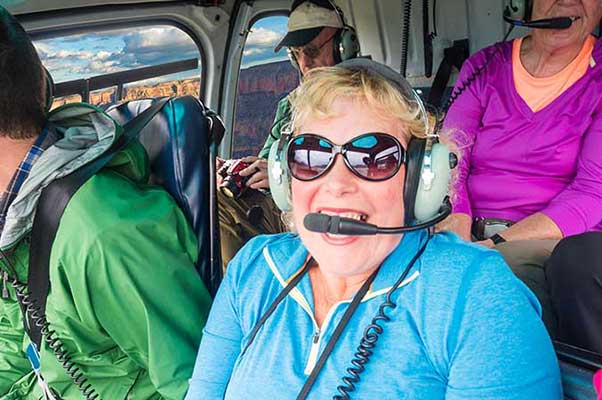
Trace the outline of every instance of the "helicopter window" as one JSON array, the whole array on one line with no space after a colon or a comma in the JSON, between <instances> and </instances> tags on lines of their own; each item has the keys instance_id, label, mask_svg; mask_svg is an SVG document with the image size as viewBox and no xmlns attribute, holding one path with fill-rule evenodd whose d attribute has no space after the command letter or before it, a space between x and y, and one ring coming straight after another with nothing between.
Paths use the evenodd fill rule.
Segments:
<instances>
[{"instance_id":1,"label":"helicopter window","mask_svg":"<svg viewBox=\"0 0 602 400\"><path fill-rule=\"evenodd\" d=\"M148 97L187 95L200 96L201 76L201 54L199 48L193 39L181 29L168 25L130 27L123 29L104 30L38 40L34 42L43 63L52 76L55 83L55 96L53 107L73 102L84 101L100 106L124 100L130 100Z\"/></svg>"},{"instance_id":2,"label":"helicopter window","mask_svg":"<svg viewBox=\"0 0 602 400\"><path fill-rule=\"evenodd\" d=\"M298 85L298 73L289 62L284 48L276 54L273 49L286 32L287 17L270 15L259 19L251 26L243 51L236 98L236 110L233 134L232 158L236 158L251 155L257 155L264 144L270 132L278 102Z\"/></svg>"}]
</instances>

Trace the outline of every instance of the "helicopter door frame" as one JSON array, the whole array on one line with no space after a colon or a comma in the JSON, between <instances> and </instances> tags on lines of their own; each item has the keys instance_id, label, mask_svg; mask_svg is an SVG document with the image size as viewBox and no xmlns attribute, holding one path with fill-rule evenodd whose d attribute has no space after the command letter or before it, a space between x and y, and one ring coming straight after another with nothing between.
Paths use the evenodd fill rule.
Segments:
<instances>
[{"instance_id":1,"label":"helicopter door frame","mask_svg":"<svg viewBox=\"0 0 602 400\"><path fill-rule=\"evenodd\" d=\"M232 12L232 19L231 28L224 56L223 70L221 78L222 84L220 88L219 111L226 127L226 132L219 148L218 155L226 159L230 158L232 153L233 131L236 113L236 103L243 50L252 26L257 20L264 16L275 15L288 16L291 0L267 0L266 1L244 2L238 2Z\"/></svg>"}]
</instances>

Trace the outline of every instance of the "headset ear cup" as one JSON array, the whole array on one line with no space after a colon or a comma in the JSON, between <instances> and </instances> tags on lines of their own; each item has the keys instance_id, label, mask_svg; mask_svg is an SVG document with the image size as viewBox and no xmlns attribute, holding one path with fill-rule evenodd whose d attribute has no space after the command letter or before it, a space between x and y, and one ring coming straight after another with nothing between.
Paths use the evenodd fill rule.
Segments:
<instances>
[{"instance_id":1,"label":"headset ear cup","mask_svg":"<svg viewBox=\"0 0 602 400\"><path fill-rule=\"evenodd\" d=\"M413 137L410 141L406 153L404 195L405 225L410 225L414 223L416 219L415 214L416 195L419 185L425 147L426 139L421 139Z\"/></svg>"},{"instance_id":2,"label":"headset ear cup","mask_svg":"<svg viewBox=\"0 0 602 400\"><path fill-rule=\"evenodd\" d=\"M289 60L291 64L296 70L300 71L300 68L295 56L294 55L290 50L291 49L287 49L287 53Z\"/></svg>"},{"instance_id":3,"label":"headset ear cup","mask_svg":"<svg viewBox=\"0 0 602 400\"><path fill-rule=\"evenodd\" d=\"M432 144L431 153L431 172L430 177L423 177L424 165L421 166L420 177L416 192L414 210L414 215L416 222L423 222L429 220L439 213L445 199L449 194L449 188L451 177L452 160L449 149L444 144L438 143Z\"/></svg>"},{"instance_id":4,"label":"headset ear cup","mask_svg":"<svg viewBox=\"0 0 602 400\"><path fill-rule=\"evenodd\" d=\"M291 211L292 207L289 196L290 186L290 175L287 163L287 154L288 146L282 146L282 148L279 152L280 143L280 139L274 142L270 148L268 159L268 177L271 195L278 208L283 211Z\"/></svg>"},{"instance_id":5,"label":"headset ear cup","mask_svg":"<svg viewBox=\"0 0 602 400\"><path fill-rule=\"evenodd\" d=\"M339 55L340 59L339 62L344 61L358 57L360 50L359 40L355 31L353 28L346 26L340 32L337 36L338 39L335 43L335 53Z\"/></svg>"},{"instance_id":6,"label":"headset ear cup","mask_svg":"<svg viewBox=\"0 0 602 400\"><path fill-rule=\"evenodd\" d=\"M45 95L45 101L46 99L45 106L45 110L48 114L53 104L54 100L54 82L52 77L48 70L44 67L45 81L45 88L46 86Z\"/></svg>"}]
</instances>

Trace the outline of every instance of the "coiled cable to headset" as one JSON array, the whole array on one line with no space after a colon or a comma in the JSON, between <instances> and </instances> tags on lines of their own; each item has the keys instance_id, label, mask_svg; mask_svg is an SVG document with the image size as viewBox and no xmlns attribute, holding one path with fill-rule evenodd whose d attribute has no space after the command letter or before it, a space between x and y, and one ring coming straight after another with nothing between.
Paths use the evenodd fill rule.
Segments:
<instances>
[{"instance_id":1,"label":"coiled cable to headset","mask_svg":"<svg viewBox=\"0 0 602 400\"><path fill-rule=\"evenodd\" d=\"M377 314L365 330L363 336L351 362L352 366L346 369L347 375L342 378L344 384L337 387L337 390L340 394L333 396L333 400L350 400L349 394L355 390L355 386L360 380L360 374L365 371L365 366L369 361L378 340L384 329L381 324L389 322L391 319L386 313L387 309L394 309L398 306L391 298L393 293L396 291L406 278L415 263L424 252L432 236L430 232L425 242L408 264L398 279L389 291L387 292L385 300L380 305Z\"/></svg>"},{"instance_id":2,"label":"coiled cable to headset","mask_svg":"<svg viewBox=\"0 0 602 400\"><path fill-rule=\"evenodd\" d=\"M484 72L491 61L497 53L501 51L498 47L488 55L484 63L479 66L461 83L453 91L447 100L440 114L441 118L437 117L436 132L439 132L442 126L444 118L452 104L458 99L460 95L470 87L479 76ZM505 42L515 26L511 25L501 42Z\"/></svg>"},{"instance_id":3,"label":"coiled cable to headset","mask_svg":"<svg viewBox=\"0 0 602 400\"><path fill-rule=\"evenodd\" d=\"M401 41L401 57L400 72L404 78L406 77L409 45L409 41L410 25L412 5L412 0L405 0L404 4L403 15L403 25Z\"/></svg>"},{"instance_id":4,"label":"coiled cable to headset","mask_svg":"<svg viewBox=\"0 0 602 400\"><path fill-rule=\"evenodd\" d=\"M9 277L9 281L15 290L16 295L23 308L37 327L41 328L42 337L48 346L54 353L59 362L81 392L86 400L101 400L100 396L92 386L82 370L75 363L54 330L52 330L46 316L40 312L40 308L31 297L27 285L18 280L13 272ZM13 271L15 270L5 252L1 250L2 257Z\"/></svg>"}]
</instances>

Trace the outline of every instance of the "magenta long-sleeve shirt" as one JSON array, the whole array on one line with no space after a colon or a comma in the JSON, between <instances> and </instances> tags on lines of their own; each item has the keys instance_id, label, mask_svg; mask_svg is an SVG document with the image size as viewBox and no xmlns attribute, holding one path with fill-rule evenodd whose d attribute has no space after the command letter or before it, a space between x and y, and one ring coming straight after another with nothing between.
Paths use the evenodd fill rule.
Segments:
<instances>
[{"instance_id":1,"label":"magenta long-sleeve shirt","mask_svg":"<svg viewBox=\"0 0 602 400\"><path fill-rule=\"evenodd\" d=\"M542 212L554 221L565 237L591 230L602 230L602 42L597 40L592 55L593 62L584 76L543 109L533 112L516 91L512 71L512 42L493 45L475 54L464 64L457 82L465 82L475 69L484 64L490 54L495 53L484 72L454 102L445 118L444 133L452 136L457 144L461 154L454 198L454 212L466 213L474 217L502 218L517 221L537 212Z\"/></svg>"}]
</instances>

